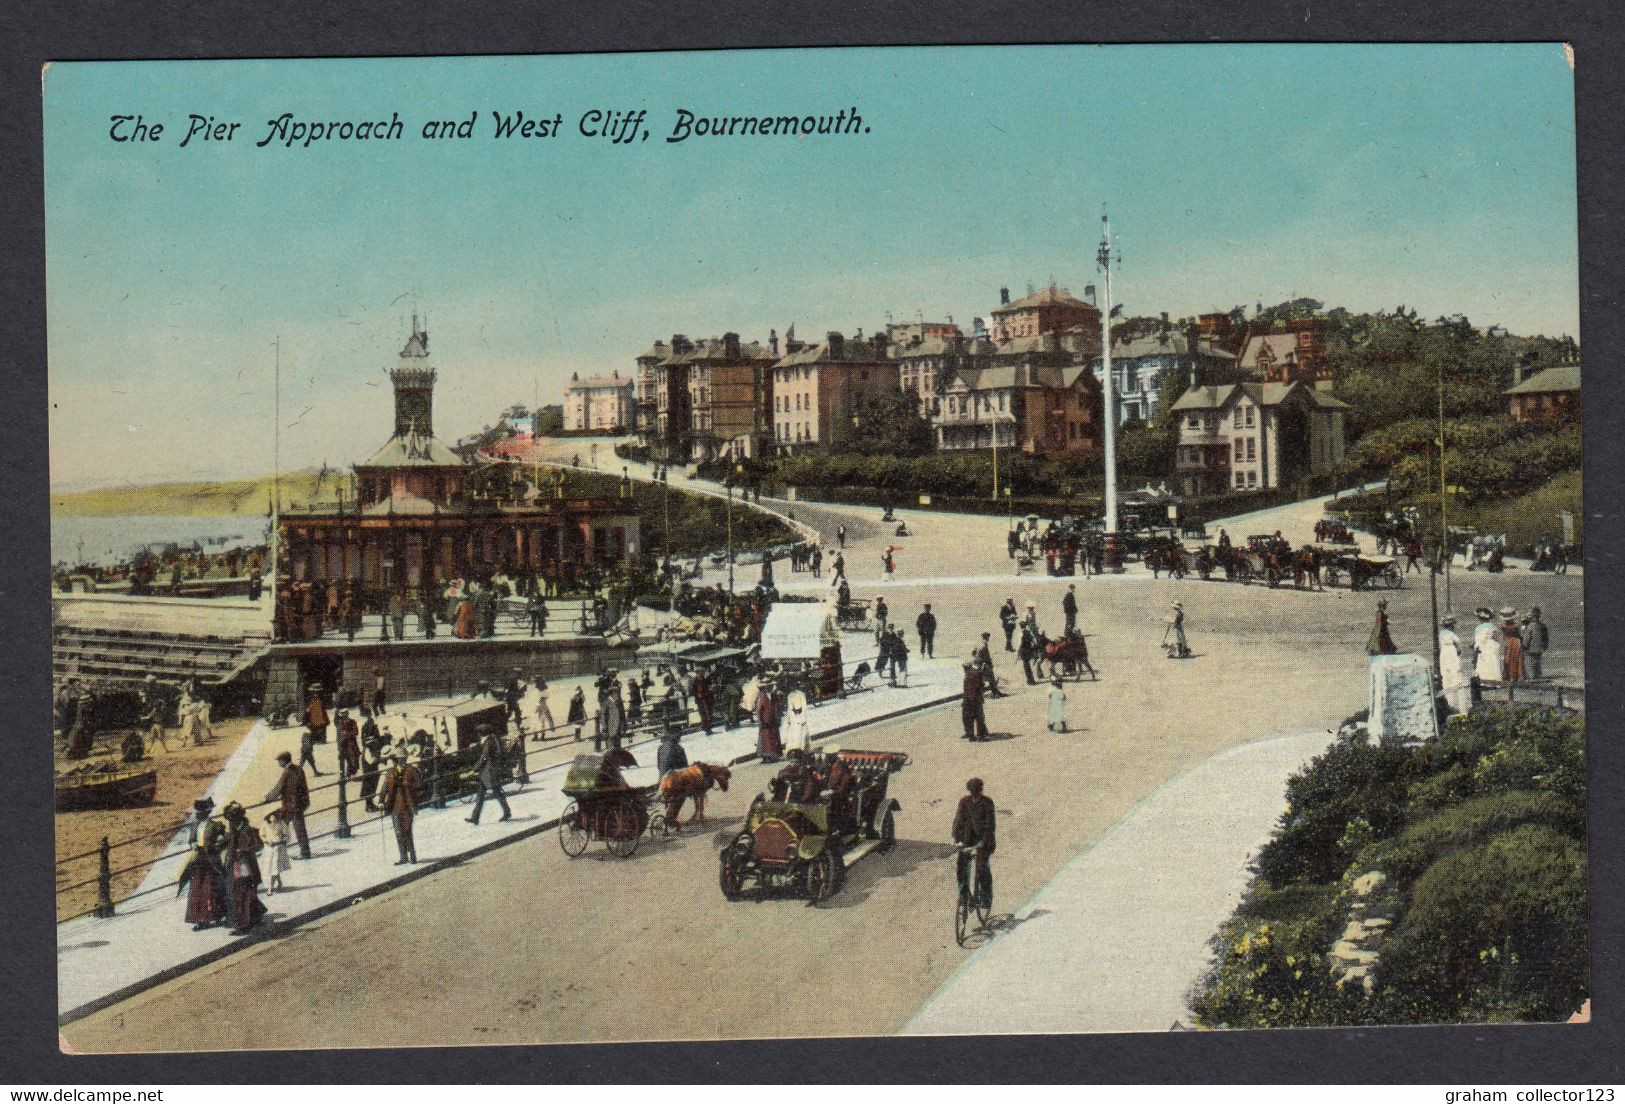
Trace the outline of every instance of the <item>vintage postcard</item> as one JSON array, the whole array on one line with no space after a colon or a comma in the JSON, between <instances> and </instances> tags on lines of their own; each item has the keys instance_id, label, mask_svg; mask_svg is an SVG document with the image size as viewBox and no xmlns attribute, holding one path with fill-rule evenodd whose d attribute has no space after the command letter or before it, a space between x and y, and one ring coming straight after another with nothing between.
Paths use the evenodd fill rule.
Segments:
<instances>
[{"instance_id":1,"label":"vintage postcard","mask_svg":"<svg viewBox=\"0 0 1625 1104\"><path fill-rule=\"evenodd\" d=\"M814 49L600 55L51 64L43 74L48 302L58 990L62 1048L83 1053L1583 1021L1590 1011L1574 60L1561 43Z\"/></svg>"}]
</instances>

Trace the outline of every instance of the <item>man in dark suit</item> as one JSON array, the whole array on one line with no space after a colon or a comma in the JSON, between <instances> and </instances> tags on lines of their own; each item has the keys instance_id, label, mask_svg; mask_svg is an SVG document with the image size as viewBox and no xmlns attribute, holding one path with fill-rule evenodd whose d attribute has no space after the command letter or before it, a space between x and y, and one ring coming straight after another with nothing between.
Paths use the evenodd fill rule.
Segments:
<instances>
[{"instance_id":1,"label":"man in dark suit","mask_svg":"<svg viewBox=\"0 0 1625 1104\"><path fill-rule=\"evenodd\" d=\"M277 783L266 795L265 802L279 801L282 817L292 825L300 850L299 858L307 860L311 858L310 845L304 816L310 804L308 783L302 768L294 763L291 753L285 751L277 754L276 761L283 770Z\"/></svg>"},{"instance_id":2,"label":"man in dark suit","mask_svg":"<svg viewBox=\"0 0 1625 1104\"><path fill-rule=\"evenodd\" d=\"M988 734L984 710L983 676L974 663L967 661L964 665L964 676L962 690L962 718L965 740L985 740Z\"/></svg>"},{"instance_id":3,"label":"man in dark suit","mask_svg":"<svg viewBox=\"0 0 1625 1104\"><path fill-rule=\"evenodd\" d=\"M382 809L392 817L399 855L396 865L417 862L413 833L419 778L417 769L409 765L406 750L397 748L392 754L392 765L384 776L380 800Z\"/></svg>"},{"instance_id":4,"label":"man in dark suit","mask_svg":"<svg viewBox=\"0 0 1625 1104\"><path fill-rule=\"evenodd\" d=\"M994 802L983 793L984 785L980 778L972 778L966 783L967 794L959 800L952 828L952 839L958 845L975 848L976 893L984 907L990 907L992 899L992 880L990 868L990 858L996 848L996 813ZM965 865L972 855L960 852L957 863L957 876L962 885L965 880Z\"/></svg>"},{"instance_id":5,"label":"man in dark suit","mask_svg":"<svg viewBox=\"0 0 1625 1104\"><path fill-rule=\"evenodd\" d=\"M934 658L934 638L937 626L937 620L934 614L930 603L926 603L921 614L917 617L916 624L921 658Z\"/></svg>"},{"instance_id":6,"label":"man in dark suit","mask_svg":"<svg viewBox=\"0 0 1625 1104\"><path fill-rule=\"evenodd\" d=\"M1078 607L1075 592L1075 584L1069 584L1067 592L1063 598L1061 604L1065 622L1064 635L1069 637L1074 631L1076 626Z\"/></svg>"},{"instance_id":7,"label":"man in dark suit","mask_svg":"<svg viewBox=\"0 0 1625 1104\"><path fill-rule=\"evenodd\" d=\"M503 810L499 821L511 820L511 811L501 788L504 754L502 746L493 727L483 724L480 728L481 736L479 753L475 768L478 786L473 814L466 819L470 823L478 825L482 808L488 794L492 795Z\"/></svg>"}]
</instances>

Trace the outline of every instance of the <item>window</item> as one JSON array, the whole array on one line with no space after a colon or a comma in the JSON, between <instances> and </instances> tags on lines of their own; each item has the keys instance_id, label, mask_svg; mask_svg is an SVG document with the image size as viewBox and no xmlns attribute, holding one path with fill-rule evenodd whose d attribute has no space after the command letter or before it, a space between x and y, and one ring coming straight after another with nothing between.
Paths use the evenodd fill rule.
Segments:
<instances>
[{"instance_id":1,"label":"window","mask_svg":"<svg viewBox=\"0 0 1625 1104\"><path fill-rule=\"evenodd\" d=\"M1249 436L1246 440L1246 457L1248 461L1252 461L1256 460L1256 438Z\"/></svg>"},{"instance_id":2,"label":"window","mask_svg":"<svg viewBox=\"0 0 1625 1104\"><path fill-rule=\"evenodd\" d=\"M1197 431L1201 426L1201 419L1199 415L1195 414L1190 414L1187 419L1187 428Z\"/></svg>"},{"instance_id":3,"label":"window","mask_svg":"<svg viewBox=\"0 0 1625 1104\"><path fill-rule=\"evenodd\" d=\"M1246 473L1247 477L1247 484L1249 488L1256 487L1257 483L1257 471L1250 470Z\"/></svg>"},{"instance_id":4,"label":"window","mask_svg":"<svg viewBox=\"0 0 1625 1104\"><path fill-rule=\"evenodd\" d=\"M1243 422L1243 416L1241 408L1237 407L1233 412L1232 419L1232 428L1242 428Z\"/></svg>"},{"instance_id":5,"label":"window","mask_svg":"<svg viewBox=\"0 0 1625 1104\"><path fill-rule=\"evenodd\" d=\"M1244 457L1244 447L1242 439L1238 438L1234 442L1234 460L1238 462L1242 461Z\"/></svg>"},{"instance_id":6,"label":"window","mask_svg":"<svg viewBox=\"0 0 1625 1104\"><path fill-rule=\"evenodd\" d=\"M1235 487L1240 490L1246 486L1244 472L1238 471L1235 474Z\"/></svg>"},{"instance_id":7,"label":"window","mask_svg":"<svg viewBox=\"0 0 1625 1104\"><path fill-rule=\"evenodd\" d=\"M1255 423L1255 411L1253 407L1249 406L1245 408L1245 425L1248 427L1253 427Z\"/></svg>"}]
</instances>

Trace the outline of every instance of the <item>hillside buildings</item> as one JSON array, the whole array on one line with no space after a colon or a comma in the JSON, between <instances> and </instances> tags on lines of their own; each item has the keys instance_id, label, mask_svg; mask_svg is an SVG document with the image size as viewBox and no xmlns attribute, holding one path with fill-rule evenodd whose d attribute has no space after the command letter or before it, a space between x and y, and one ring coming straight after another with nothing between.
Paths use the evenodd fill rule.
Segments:
<instances>
[{"instance_id":1,"label":"hillside buildings","mask_svg":"<svg viewBox=\"0 0 1625 1104\"><path fill-rule=\"evenodd\" d=\"M583 379L573 373L565 392L564 415L566 431L620 433L634 426L634 399L635 381L631 378L621 379L617 370L607 377L602 376Z\"/></svg>"},{"instance_id":2,"label":"hillside buildings","mask_svg":"<svg viewBox=\"0 0 1625 1104\"><path fill-rule=\"evenodd\" d=\"M1580 395L1581 385L1580 365L1576 363L1556 366L1535 372L1505 391L1508 402L1508 412L1515 422L1524 422L1546 420L1579 422L1581 415Z\"/></svg>"},{"instance_id":3,"label":"hillside buildings","mask_svg":"<svg viewBox=\"0 0 1625 1104\"><path fill-rule=\"evenodd\" d=\"M1197 387L1186 391L1170 408L1180 419L1175 461L1175 481L1180 494L1191 495L1274 488L1339 465L1343 461L1347 404L1300 381L1263 383L1251 382Z\"/></svg>"}]
</instances>

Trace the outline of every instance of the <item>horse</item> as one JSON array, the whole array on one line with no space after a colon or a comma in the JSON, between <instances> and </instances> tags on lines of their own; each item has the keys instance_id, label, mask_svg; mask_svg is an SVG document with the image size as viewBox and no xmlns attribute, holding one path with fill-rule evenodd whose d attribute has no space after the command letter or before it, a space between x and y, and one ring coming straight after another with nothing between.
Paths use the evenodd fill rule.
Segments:
<instances>
[{"instance_id":1,"label":"horse","mask_svg":"<svg viewBox=\"0 0 1625 1104\"><path fill-rule=\"evenodd\" d=\"M1321 555L1319 550L1311 545L1307 545L1299 550L1293 561L1294 587L1301 588L1306 580L1317 590L1322 589L1321 574Z\"/></svg>"},{"instance_id":2,"label":"horse","mask_svg":"<svg viewBox=\"0 0 1625 1104\"><path fill-rule=\"evenodd\" d=\"M1083 670L1087 670L1092 680L1098 681L1098 676L1090 663L1086 641L1082 634L1074 634L1054 641L1040 633L1039 639L1040 651L1035 663L1037 677L1044 678L1043 665L1047 662L1049 666L1049 677L1054 677L1058 668L1068 676L1080 678Z\"/></svg>"},{"instance_id":3,"label":"horse","mask_svg":"<svg viewBox=\"0 0 1625 1104\"><path fill-rule=\"evenodd\" d=\"M714 786L727 793L731 772L727 766L697 762L689 766L668 772L659 782L659 795L665 805L667 821L675 827L679 822L678 817L685 800L692 798L696 812L690 823L703 825L706 794Z\"/></svg>"}]
</instances>

